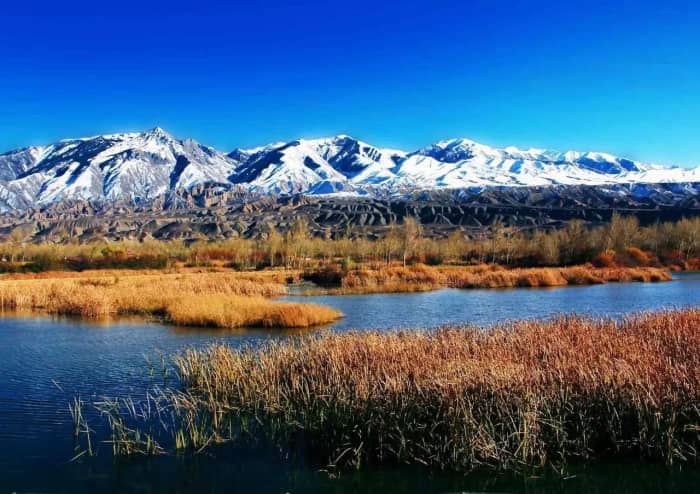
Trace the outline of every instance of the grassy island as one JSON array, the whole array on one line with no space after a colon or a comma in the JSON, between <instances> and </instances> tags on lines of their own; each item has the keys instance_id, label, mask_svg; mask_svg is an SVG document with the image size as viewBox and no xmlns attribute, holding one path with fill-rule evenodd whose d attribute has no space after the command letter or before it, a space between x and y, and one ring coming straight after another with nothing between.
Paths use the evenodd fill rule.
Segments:
<instances>
[{"instance_id":1,"label":"grassy island","mask_svg":"<svg viewBox=\"0 0 700 494\"><path fill-rule=\"evenodd\" d=\"M233 328L247 326L288 328L313 326L331 322L342 316L338 311L321 305L279 302L269 298L287 293L285 285L276 281L276 273L265 273L252 276L244 273L226 272L143 273L125 272L110 275L98 272L67 277L61 276L6 280L0 281L0 305L3 310L29 310L88 318L101 318L128 315L141 315L160 318L170 323L181 325Z\"/></svg>"}]
</instances>

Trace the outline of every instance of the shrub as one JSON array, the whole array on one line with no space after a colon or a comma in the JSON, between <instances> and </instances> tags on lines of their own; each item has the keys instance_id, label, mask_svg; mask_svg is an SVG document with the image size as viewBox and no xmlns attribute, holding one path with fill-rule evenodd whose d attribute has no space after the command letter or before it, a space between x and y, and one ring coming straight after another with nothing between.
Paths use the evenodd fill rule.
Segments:
<instances>
[{"instance_id":1,"label":"shrub","mask_svg":"<svg viewBox=\"0 0 700 494\"><path fill-rule=\"evenodd\" d=\"M636 247L627 247L624 251L625 256L624 257L625 262L624 263L625 265L636 266L649 266L652 260L651 256L647 253Z\"/></svg>"},{"instance_id":2,"label":"shrub","mask_svg":"<svg viewBox=\"0 0 700 494\"><path fill-rule=\"evenodd\" d=\"M426 254L425 259L425 264L431 266L436 266L444 264L444 258L440 254L430 253L431 254Z\"/></svg>"},{"instance_id":3,"label":"shrub","mask_svg":"<svg viewBox=\"0 0 700 494\"><path fill-rule=\"evenodd\" d=\"M304 280L312 282L322 286L340 286L345 273L341 268L335 265L327 265L319 269L302 273L302 276Z\"/></svg>"},{"instance_id":4,"label":"shrub","mask_svg":"<svg viewBox=\"0 0 700 494\"><path fill-rule=\"evenodd\" d=\"M616 253L612 250L607 250L609 251L602 252L598 254L594 257L592 262L594 266L599 267L613 267L615 264Z\"/></svg>"}]
</instances>

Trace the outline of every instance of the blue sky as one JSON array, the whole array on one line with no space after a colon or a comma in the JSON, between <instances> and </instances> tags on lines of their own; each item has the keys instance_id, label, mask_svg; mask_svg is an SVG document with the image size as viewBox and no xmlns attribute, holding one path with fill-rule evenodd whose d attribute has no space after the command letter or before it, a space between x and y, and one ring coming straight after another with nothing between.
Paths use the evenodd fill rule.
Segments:
<instances>
[{"instance_id":1,"label":"blue sky","mask_svg":"<svg viewBox=\"0 0 700 494\"><path fill-rule=\"evenodd\" d=\"M378 145L414 149L443 138L467 137L492 145L606 151L642 160L687 166L700 164L700 7L696 2L554 1L385 2L381 1L323 2L193 3L134 1L44 4L28 0L3 6L0 28L0 150L72 137L161 126L180 137L190 137L223 150L287 139L346 133Z\"/></svg>"}]
</instances>

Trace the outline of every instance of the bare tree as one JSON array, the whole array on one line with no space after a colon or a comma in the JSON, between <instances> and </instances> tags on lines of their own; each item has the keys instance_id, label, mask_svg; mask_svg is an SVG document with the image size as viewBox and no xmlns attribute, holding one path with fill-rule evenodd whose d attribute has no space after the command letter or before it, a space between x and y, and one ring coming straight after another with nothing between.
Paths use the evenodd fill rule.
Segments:
<instances>
[{"instance_id":1,"label":"bare tree","mask_svg":"<svg viewBox=\"0 0 700 494\"><path fill-rule=\"evenodd\" d=\"M408 255L414 253L417 244L422 234L422 228L420 222L410 215L404 218L401 230L401 243L403 259L403 265L405 268Z\"/></svg>"},{"instance_id":2,"label":"bare tree","mask_svg":"<svg viewBox=\"0 0 700 494\"><path fill-rule=\"evenodd\" d=\"M269 230L267 236L267 248L270 266L274 268L276 256L280 254L283 248L284 244L284 240L280 234L273 225L269 225Z\"/></svg>"}]
</instances>

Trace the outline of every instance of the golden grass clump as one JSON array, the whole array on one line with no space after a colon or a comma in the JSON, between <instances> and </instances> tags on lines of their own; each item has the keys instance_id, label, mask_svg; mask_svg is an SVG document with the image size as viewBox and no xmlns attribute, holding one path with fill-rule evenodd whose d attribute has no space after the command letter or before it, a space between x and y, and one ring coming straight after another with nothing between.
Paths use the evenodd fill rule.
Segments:
<instances>
[{"instance_id":1,"label":"golden grass clump","mask_svg":"<svg viewBox=\"0 0 700 494\"><path fill-rule=\"evenodd\" d=\"M49 271L17 273L2 273L2 280L69 279L83 279L88 284L96 280L130 278L140 278L147 276L179 275L184 276L201 275L222 275L229 280L245 280L268 284L284 284L290 281L299 281L300 271L288 269L269 269L257 271L233 271L229 269L220 267L175 267L167 269L94 269L79 271L63 271L57 270Z\"/></svg>"},{"instance_id":2,"label":"golden grass clump","mask_svg":"<svg viewBox=\"0 0 700 494\"><path fill-rule=\"evenodd\" d=\"M236 349L218 344L204 350L189 350L175 359L185 388L181 401L198 410L201 418L211 414L208 433L225 440L233 424L257 424L283 444L302 440L322 461L357 466L372 463L410 463L466 471L483 465L514 469L600 457L636 457L669 463L697 461L700 442L700 312L698 308L633 316L620 321L565 317L550 321L529 321L506 324L487 330L471 327L448 328L436 331L328 333L284 342L271 342L258 349Z\"/></svg>"},{"instance_id":3,"label":"golden grass clump","mask_svg":"<svg viewBox=\"0 0 700 494\"><path fill-rule=\"evenodd\" d=\"M339 313L328 308L314 305L286 304L271 301L267 298L286 294L286 286L274 281L257 281L243 277L238 273L204 273L166 274L160 273L135 275L122 277L112 276L102 276L69 278L6 280L0 281L0 307L4 310L38 310L50 313L93 318L135 314L164 317L171 322L191 325L201 319L209 326L236 327L248 325L275 327L290 327L309 326L332 321L340 317ZM204 312L210 309L216 312L207 318Z\"/></svg>"},{"instance_id":4,"label":"golden grass clump","mask_svg":"<svg viewBox=\"0 0 700 494\"><path fill-rule=\"evenodd\" d=\"M402 292L426 291L438 288L441 284L442 278L440 273L436 268L423 265L415 265L410 267L396 266L383 266L376 268L366 266L350 271L342 277L340 292L345 293Z\"/></svg>"},{"instance_id":5,"label":"golden grass clump","mask_svg":"<svg viewBox=\"0 0 700 494\"><path fill-rule=\"evenodd\" d=\"M332 308L315 304L286 303L274 302L262 297L249 297L214 295L186 297L167 304L165 311L168 320L175 324L193 326L209 326L226 328L249 327L276 327L289 328L308 327L328 323L334 321L342 316L340 312Z\"/></svg>"}]
</instances>

